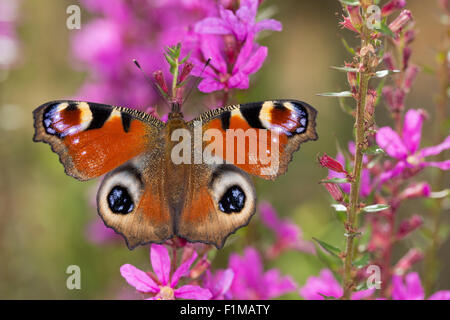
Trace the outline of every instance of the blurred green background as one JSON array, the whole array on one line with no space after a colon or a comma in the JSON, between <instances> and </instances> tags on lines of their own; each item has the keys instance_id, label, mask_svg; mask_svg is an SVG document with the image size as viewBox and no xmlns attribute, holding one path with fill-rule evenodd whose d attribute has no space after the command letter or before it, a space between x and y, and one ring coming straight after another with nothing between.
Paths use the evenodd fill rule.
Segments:
<instances>
[{"instance_id":1,"label":"blurred green background","mask_svg":"<svg viewBox=\"0 0 450 320\"><path fill-rule=\"evenodd\" d=\"M22 3L18 28L22 49L20 63L0 85L0 298L16 299L21 298L57 299L116 298L129 288L119 273L119 267L125 263L131 263L143 269L149 269L148 246L129 251L122 240L116 243L101 245L93 244L86 239L86 226L99 217L89 202L97 181L82 183L65 175L56 154L52 153L48 145L33 143L32 110L44 102L74 95L83 82L85 75L72 69L70 61L69 40L72 31L66 28L67 6L78 2L62 0L33 1L29 0ZM318 109L318 141L305 144L295 156L287 175L281 177L275 182L256 181L258 198L270 201L282 216L289 217L301 227L306 239L317 237L342 248L344 241L342 225L338 222L330 205L329 195L317 182L328 173L317 165L316 156L320 151L335 155L337 140L343 146L351 139L352 119L341 111L336 100L315 96L321 92L346 90L346 75L330 70L331 65L342 65L348 57L340 41L341 34L354 43L353 34L338 28L341 11L337 0L308 1L284 0L267 2L277 5L278 11L275 17L283 23L284 29L282 33L274 33L261 41L269 47L269 57L248 92L239 96L240 102L278 98L293 98L307 101ZM441 32L438 9L434 1L408 0L408 6L414 15L419 33L413 45L413 60L416 64L433 66ZM291 275L302 286L309 275L316 275L323 266L316 257L298 252L286 252L266 267L279 267L283 273ZM437 81L432 75L421 72L406 104L411 108L424 108L434 115L433 97L437 90ZM450 244L446 243L440 252L443 270L438 288L450 289L450 276L447 272L450 261ZM81 269L81 290L67 290L66 285L66 267L77 264ZM214 266L225 267L230 250L226 249L218 253ZM377 124L391 124L382 103L377 111ZM433 141L434 131L432 120L425 124L425 143ZM402 214L420 213L421 208L414 203L414 207L402 209ZM421 245L420 238L406 241L406 246ZM403 255L408 248L399 246L394 259ZM257 215L248 228L259 228ZM90 18L82 10L82 23ZM248 229L229 238L238 237ZM435 172L431 170L426 173L431 175Z\"/></svg>"}]
</instances>

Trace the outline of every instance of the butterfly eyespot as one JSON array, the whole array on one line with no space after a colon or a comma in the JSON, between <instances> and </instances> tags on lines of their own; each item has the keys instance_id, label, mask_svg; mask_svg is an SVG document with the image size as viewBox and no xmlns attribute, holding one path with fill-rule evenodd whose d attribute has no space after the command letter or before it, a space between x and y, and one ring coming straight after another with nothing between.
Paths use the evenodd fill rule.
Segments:
<instances>
[{"instance_id":1,"label":"butterfly eyespot","mask_svg":"<svg viewBox=\"0 0 450 320\"><path fill-rule=\"evenodd\" d=\"M220 210L225 213L237 213L241 212L245 205L246 197L244 192L241 187L237 186L238 185L234 185L227 189L227 190L224 194L219 201L218 205Z\"/></svg>"},{"instance_id":2,"label":"butterfly eyespot","mask_svg":"<svg viewBox=\"0 0 450 320\"><path fill-rule=\"evenodd\" d=\"M127 214L133 211L134 207L133 201L127 189L121 186L114 186L107 196L107 199L110 210L114 213L119 214Z\"/></svg>"}]
</instances>

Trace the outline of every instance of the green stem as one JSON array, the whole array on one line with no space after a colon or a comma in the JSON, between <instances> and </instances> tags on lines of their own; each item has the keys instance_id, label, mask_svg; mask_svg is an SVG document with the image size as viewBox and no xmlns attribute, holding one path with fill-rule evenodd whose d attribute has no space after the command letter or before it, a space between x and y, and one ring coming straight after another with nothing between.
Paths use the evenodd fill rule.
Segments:
<instances>
[{"instance_id":1,"label":"green stem","mask_svg":"<svg viewBox=\"0 0 450 320\"><path fill-rule=\"evenodd\" d=\"M176 98L177 90L177 84L179 72L179 63L178 58L174 61L176 62L176 66L173 74L172 89L172 97L175 98Z\"/></svg>"},{"instance_id":2,"label":"green stem","mask_svg":"<svg viewBox=\"0 0 450 320\"><path fill-rule=\"evenodd\" d=\"M365 70L360 73L358 98L357 105L355 127L356 125L356 147L353 174L352 175L351 189L346 225L346 246L344 264L343 286L344 290L343 299L349 300L354 286L352 274L352 267L354 247L354 241L356 234L357 225L356 222L359 209L359 200L360 182L363 159L363 152L365 144L365 123L364 119L365 111L366 99L368 91L369 83L371 77L369 71L367 68L367 54L362 60ZM363 39L362 43L362 47L364 47L366 43Z\"/></svg>"}]
</instances>

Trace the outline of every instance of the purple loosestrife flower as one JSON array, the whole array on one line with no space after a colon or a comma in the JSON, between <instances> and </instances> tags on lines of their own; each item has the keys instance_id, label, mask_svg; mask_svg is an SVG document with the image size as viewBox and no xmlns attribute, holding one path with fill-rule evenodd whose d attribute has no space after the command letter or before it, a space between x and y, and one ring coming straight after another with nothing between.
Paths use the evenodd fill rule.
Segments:
<instances>
[{"instance_id":1,"label":"purple loosestrife flower","mask_svg":"<svg viewBox=\"0 0 450 320\"><path fill-rule=\"evenodd\" d=\"M207 300L213 296L209 290L196 285L186 285L176 288L180 278L189 274L189 270L192 264L197 257L197 253L194 251L190 258L185 261L171 274L171 261L167 249L162 245L152 244L150 252L151 263L155 277L129 264L123 265L120 269L121 274L129 284L136 288L139 292L154 294L151 300L172 300L177 298L184 299Z\"/></svg>"},{"instance_id":2,"label":"purple loosestrife flower","mask_svg":"<svg viewBox=\"0 0 450 320\"><path fill-rule=\"evenodd\" d=\"M267 254L269 258L276 258L283 250L292 249L308 253L315 253L315 248L312 242L302 239L302 231L297 225L287 219L279 219L275 210L268 202L262 202L259 207L261 212L261 217L262 223L270 229L273 230L276 236L276 242L268 249Z\"/></svg>"},{"instance_id":3,"label":"purple loosestrife flower","mask_svg":"<svg viewBox=\"0 0 450 320\"><path fill-rule=\"evenodd\" d=\"M111 228L107 227L101 219L97 219L89 224L86 229L86 236L89 241L94 244L104 244L119 240L122 238Z\"/></svg>"},{"instance_id":4,"label":"purple loosestrife flower","mask_svg":"<svg viewBox=\"0 0 450 320\"><path fill-rule=\"evenodd\" d=\"M209 289L212 295L211 300L218 300L231 299L231 295L229 292L234 276L233 270L229 269L223 270L218 270L213 274L208 270L206 270L204 278L203 286L208 289Z\"/></svg>"},{"instance_id":5,"label":"purple loosestrife flower","mask_svg":"<svg viewBox=\"0 0 450 320\"><path fill-rule=\"evenodd\" d=\"M424 290L422 286L420 278L418 273L414 272L408 274L404 277L397 275L392 276L392 300L425 300L425 295ZM435 293L430 296L427 300L450 300L450 290L443 290Z\"/></svg>"},{"instance_id":6,"label":"purple loosestrife flower","mask_svg":"<svg viewBox=\"0 0 450 320\"><path fill-rule=\"evenodd\" d=\"M254 35L263 30L282 31L282 26L279 21L272 19L263 20L258 22L255 21L259 3L259 0L240 0L240 8L235 13L231 10L227 10L221 4L219 7L219 13L220 17L208 17L199 22L195 26L195 32L203 34L226 35L232 34L239 42L243 42L247 39L249 35Z\"/></svg>"},{"instance_id":7,"label":"purple loosestrife flower","mask_svg":"<svg viewBox=\"0 0 450 320\"><path fill-rule=\"evenodd\" d=\"M244 0L240 2L240 7L235 13L219 4L219 16L206 18L196 24L194 30L198 37L200 51L195 52L193 60L195 65L193 74L199 76L205 61L211 58L211 62L204 74L204 79L199 86L199 90L203 92L209 92L233 89L247 89L249 85L249 76L260 69L267 56L268 49L255 43L256 35L263 30L270 30L281 31L282 27L281 23L273 19L255 22L258 5L258 0Z\"/></svg>"},{"instance_id":8,"label":"purple loosestrife flower","mask_svg":"<svg viewBox=\"0 0 450 320\"><path fill-rule=\"evenodd\" d=\"M254 35L250 34L247 38L237 57L235 64L229 72L229 65L225 56L224 43L222 39L216 36L205 35L201 36L201 43L200 48L201 56L200 60L192 56L192 60L196 66L193 71L193 74L199 76L203 65L201 61L211 58L210 64L205 70L203 74L204 79L199 85L198 90L206 93L223 90L227 91L234 88L239 89L247 89L249 86L249 76L260 69L267 56L268 51L267 47L259 46L254 43Z\"/></svg>"},{"instance_id":9,"label":"purple loosestrife flower","mask_svg":"<svg viewBox=\"0 0 450 320\"><path fill-rule=\"evenodd\" d=\"M260 255L254 248L249 247L245 249L243 258L236 254L231 254L229 262L229 268L233 270L234 276L231 288L231 293L234 299L255 300L265 300L277 297L286 293L294 291L297 286L290 276L281 276L279 270L273 269L264 272Z\"/></svg>"},{"instance_id":10,"label":"purple loosestrife flower","mask_svg":"<svg viewBox=\"0 0 450 320\"><path fill-rule=\"evenodd\" d=\"M436 167L442 170L450 170L450 160L446 160L441 162L425 161L426 157L440 154L444 150L450 149L450 135L440 144L436 146L419 149L422 133L422 124L425 117L424 111L411 109L405 114L402 136L399 136L391 127L384 127L379 129L376 135L377 144L391 157L398 161L394 168L380 175L380 184L401 174L405 169L421 169L425 167Z\"/></svg>"},{"instance_id":11,"label":"purple loosestrife flower","mask_svg":"<svg viewBox=\"0 0 450 320\"><path fill-rule=\"evenodd\" d=\"M336 280L331 271L327 269L323 269L318 277L313 276L308 278L305 285L299 290L300 295L304 298L308 300L323 300L327 297L333 297L337 299L343 295L343 290L341 286L337 280ZM354 292L351 297L352 300L359 300L363 299L368 298L374 293L374 289L361 290L363 291Z\"/></svg>"}]
</instances>

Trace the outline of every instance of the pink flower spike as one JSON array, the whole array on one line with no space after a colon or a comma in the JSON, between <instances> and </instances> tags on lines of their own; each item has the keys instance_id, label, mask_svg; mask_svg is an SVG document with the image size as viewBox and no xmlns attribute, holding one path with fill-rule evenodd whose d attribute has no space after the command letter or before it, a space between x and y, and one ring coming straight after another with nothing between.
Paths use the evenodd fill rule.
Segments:
<instances>
[{"instance_id":1,"label":"pink flower spike","mask_svg":"<svg viewBox=\"0 0 450 320\"><path fill-rule=\"evenodd\" d=\"M130 264L126 264L121 266L120 271L121 274L130 285L136 288L138 291L146 293L155 293L159 292L159 288L157 284L153 281L149 275Z\"/></svg>"},{"instance_id":2,"label":"pink flower spike","mask_svg":"<svg viewBox=\"0 0 450 320\"><path fill-rule=\"evenodd\" d=\"M210 291L207 289L201 288L200 286L194 285L186 285L174 290L174 297L177 298L193 300L207 300L211 299L212 295Z\"/></svg>"},{"instance_id":3,"label":"pink flower spike","mask_svg":"<svg viewBox=\"0 0 450 320\"><path fill-rule=\"evenodd\" d=\"M274 231L276 235L276 242L272 245L268 251L269 258L274 258L283 251L287 249L293 249L308 253L315 253L315 249L313 243L302 238L302 231L297 225L286 219L280 219L272 205L267 202L261 202L259 209L261 213L261 221L266 227Z\"/></svg>"}]
</instances>

